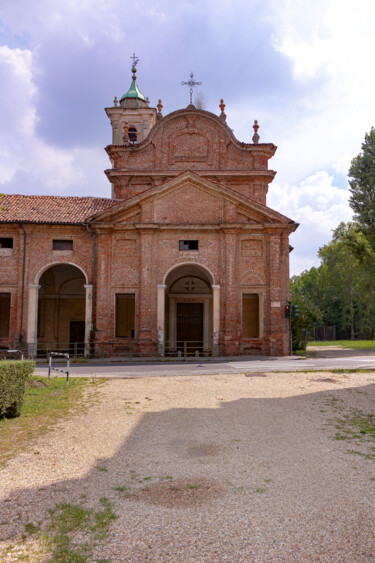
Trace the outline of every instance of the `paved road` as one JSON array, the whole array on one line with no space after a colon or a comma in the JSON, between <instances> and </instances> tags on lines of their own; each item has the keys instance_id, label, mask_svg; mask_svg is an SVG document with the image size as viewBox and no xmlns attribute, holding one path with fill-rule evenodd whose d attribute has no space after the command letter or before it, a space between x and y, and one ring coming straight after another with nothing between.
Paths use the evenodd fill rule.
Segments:
<instances>
[{"instance_id":1,"label":"paved road","mask_svg":"<svg viewBox=\"0 0 375 563\"><path fill-rule=\"evenodd\" d=\"M297 357L273 358L266 357L262 358L231 360L224 359L216 360L209 360L169 362L149 362L145 361L129 362L97 362L91 361L86 364L72 364L70 374L77 377L92 376L115 378L186 375L209 374L229 374L233 373L283 371L345 369L375 369L375 350L370 353L374 355L369 355L369 351L363 351L363 355L357 355L331 358L311 358L305 359ZM37 364L37 374L46 375L49 367L45 364Z\"/></svg>"}]
</instances>

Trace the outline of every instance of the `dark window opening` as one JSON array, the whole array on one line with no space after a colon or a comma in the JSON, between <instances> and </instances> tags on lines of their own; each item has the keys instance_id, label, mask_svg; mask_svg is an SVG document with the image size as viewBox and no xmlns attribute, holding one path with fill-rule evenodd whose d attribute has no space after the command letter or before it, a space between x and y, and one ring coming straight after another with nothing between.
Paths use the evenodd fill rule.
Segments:
<instances>
[{"instance_id":1,"label":"dark window opening","mask_svg":"<svg viewBox=\"0 0 375 563\"><path fill-rule=\"evenodd\" d=\"M116 294L116 326L115 333L116 337L134 338L135 332L135 294Z\"/></svg>"},{"instance_id":2,"label":"dark window opening","mask_svg":"<svg viewBox=\"0 0 375 563\"><path fill-rule=\"evenodd\" d=\"M198 250L199 242L198 240L180 240L179 243L179 250Z\"/></svg>"},{"instance_id":3,"label":"dark window opening","mask_svg":"<svg viewBox=\"0 0 375 563\"><path fill-rule=\"evenodd\" d=\"M73 250L73 240L53 240L53 250Z\"/></svg>"},{"instance_id":4,"label":"dark window opening","mask_svg":"<svg viewBox=\"0 0 375 563\"><path fill-rule=\"evenodd\" d=\"M259 294L243 294L242 299L242 332L244 338L259 338Z\"/></svg>"},{"instance_id":5,"label":"dark window opening","mask_svg":"<svg viewBox=\"0 0 375 563\"><path fill-rule=\"evenodd\" d=\"M137 142L137 132L136 128L132 127L130 127L128 131L129 140L131 144L136 144Z\"/></svg>"},{"instance_id":6,"label":"dark window opening","mask_svg":"<svg viewBox=\"0 0 375 563\"><path fill-rule=\"evenodd\" d=\"M11 297L11 293L0 293L0 338L6 338L9 336L10 322L10 315Z\"/></svg>"},{"instance_id":7,"label":"dark window opening","mask_svg":"<svg viewBox=\"0 0 375 563\"><path fill-rule=\"evenodd\" d=\"M5 248L12 249L13 247L13 238L5 238L1 237L0 240L0 248Z\"/></svg>"}]
</instances>

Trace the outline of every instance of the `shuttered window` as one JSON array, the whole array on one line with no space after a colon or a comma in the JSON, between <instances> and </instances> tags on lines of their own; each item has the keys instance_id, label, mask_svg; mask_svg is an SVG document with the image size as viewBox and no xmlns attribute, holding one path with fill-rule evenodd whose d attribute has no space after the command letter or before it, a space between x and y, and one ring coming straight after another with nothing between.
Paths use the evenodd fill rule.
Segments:
<instances>
[{"instance_id":1,"label":"shuttered window","mask_svg":"<svg viewBox=\"0 0 375 563\"><path fill-rule=\"evenodd\" d=\"M134 338L135 318L135 294L116 294L116 336L121 337Z\"/></svg>"},{"instance_id":2,"label":"shuttered window","mask_svg":"<svg viewBox=\"0 0 375 563\"><path fill-rule=\"evenodd\" d=\"M259 338L259 294L243 294L242 299L242 333L244 338Z\"/></svg>"},{"instance_id":3,"label":"shuttered window","mask_svg":"<svg viewBox=\"0 0 375 563\"><path fill-rule=\"evenodd\" d=\"M11 293L0 293L0 338L6 338L9 336L10 320L10 315Z\"/></svg>"}]
</instances>

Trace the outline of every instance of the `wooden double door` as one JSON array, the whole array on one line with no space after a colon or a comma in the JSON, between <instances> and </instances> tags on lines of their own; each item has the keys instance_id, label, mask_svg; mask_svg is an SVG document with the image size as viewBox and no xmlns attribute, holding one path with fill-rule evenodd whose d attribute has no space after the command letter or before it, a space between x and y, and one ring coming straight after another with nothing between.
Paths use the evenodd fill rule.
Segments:
<instances>
[{"instance_id":1,"label":"wooden double door","mask_svg":"<svg viewBox=\"0 0 375 563\"><path fill-rule=\"evenodd\" d=\"M188 353L194 355L196 350L203 351L203 327L204 303L177 303L177 350L184 350L184 344L186 341L187 351Z\"/></svg>"}]
</instances>

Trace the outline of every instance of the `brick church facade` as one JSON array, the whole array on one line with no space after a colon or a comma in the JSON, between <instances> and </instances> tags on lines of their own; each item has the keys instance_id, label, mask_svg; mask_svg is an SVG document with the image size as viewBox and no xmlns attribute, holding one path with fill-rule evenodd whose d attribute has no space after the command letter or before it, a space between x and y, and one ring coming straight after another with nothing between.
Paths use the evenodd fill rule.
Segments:
<instances>
[{"instance_id":1,"label":"brick church facade","mask_svg":"<svg viewBox=\"0 0 375 563\"><path fill-rule=\"evenodd\" d=\"M106 110L112 126L112 143L106 148L112 167L105 172L112 186L112 198L5 195L0 205L0 349L24 347L31 357L43 350L73 350L98 355L242 355L256 354L285 355L289 353L288 322L283 312L289 296L289 235L298 224L266 206L268 185L276 174L267 166L276 149L275 144L259 142L257 121L254 125L253 143L238 142L227 124L222 100L218 116L190 105L163 117L161 101L154 109L139 91L133 66L133 79L129 91Z\"/></svg>"}]
</instances>

